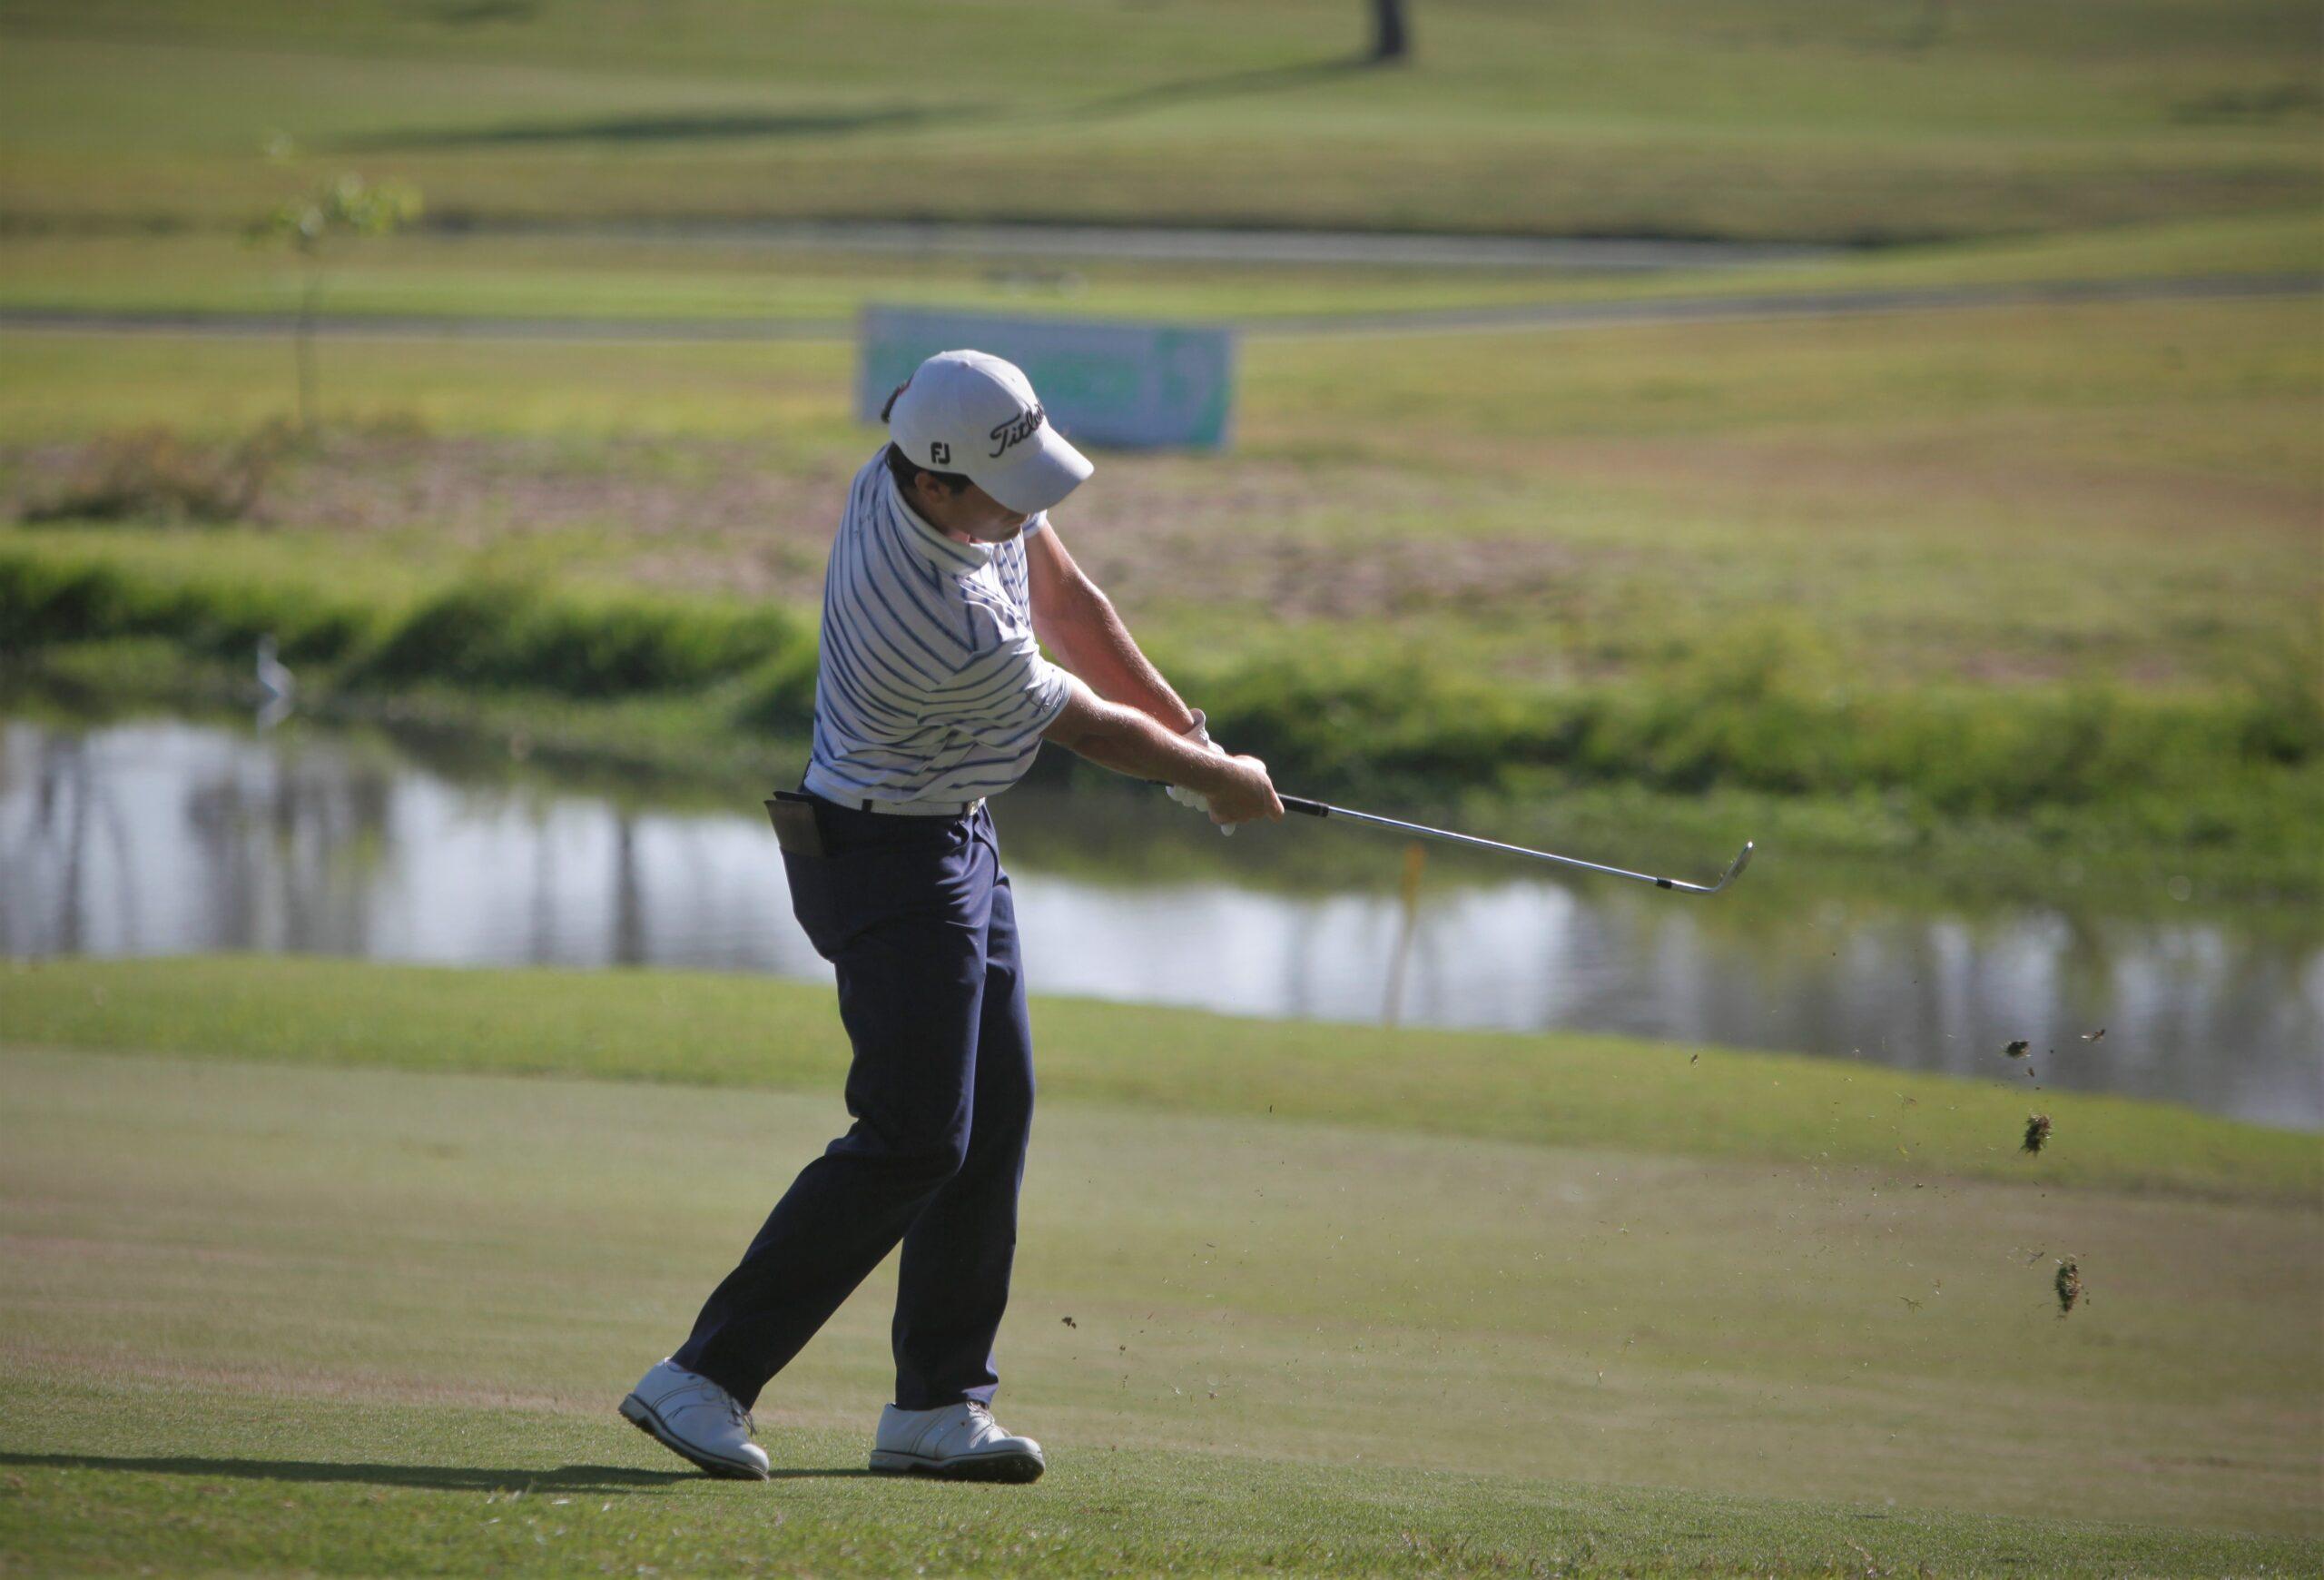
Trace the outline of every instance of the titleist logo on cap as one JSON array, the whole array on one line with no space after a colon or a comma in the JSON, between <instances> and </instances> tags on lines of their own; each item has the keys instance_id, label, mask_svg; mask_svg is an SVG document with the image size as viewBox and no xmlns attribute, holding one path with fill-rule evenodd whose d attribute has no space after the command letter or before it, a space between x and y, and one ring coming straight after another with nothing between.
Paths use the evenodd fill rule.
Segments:
<instances>
[{"instance_id":1,"label":"titleist logo on cap","mask_svg":"<svg viewBox=\"0 0 2324 1580\"><path fill-rule=\"evenodd\" d=\"M1037 402L1030 410L1009 420L995 426L990 430L989 437L996 441L996 448L990 452L990 458L998 458L1012 446L1029 437L1040 428L1045 420L1045 408Z\"/></svg>"}]
</instances>

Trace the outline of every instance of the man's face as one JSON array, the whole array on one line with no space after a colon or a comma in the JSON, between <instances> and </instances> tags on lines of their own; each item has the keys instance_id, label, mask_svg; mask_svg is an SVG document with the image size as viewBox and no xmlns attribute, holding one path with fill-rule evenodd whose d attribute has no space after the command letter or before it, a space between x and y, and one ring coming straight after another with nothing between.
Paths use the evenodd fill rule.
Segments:
<instances>
[{"instance_id":1,"label":"man's face","mask_svg":"<svg viewBox=\"0 0 2324 1580\"><path fill-rule=\"evenodd\" d=\"M931 524L952 535L982 543L1002 543L1018 536L1031 517L1006 507L972 483L956 494L933 484L925 473L917 478L913 504Z\"/></svg>"}]
</instances>

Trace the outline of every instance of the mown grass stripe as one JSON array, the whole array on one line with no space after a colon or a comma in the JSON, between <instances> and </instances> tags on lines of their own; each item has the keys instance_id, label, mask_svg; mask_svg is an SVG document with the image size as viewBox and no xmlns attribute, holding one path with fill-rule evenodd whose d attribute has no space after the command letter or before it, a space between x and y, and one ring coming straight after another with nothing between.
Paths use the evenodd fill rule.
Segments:
<instances>
[{"instance_id":1,"label":"mown grass stripe","mask_svg":"<svg viewBox=\"0 0 2324 1580\"><path fill-rule=\"evenodd\" d=\"M1195 1113L1272 1115L1425 1133L1718 1158L1752 1158L1882 1169L1904 1176L1965 1176L2240 1198L2315 1201L2324 1188L2324 1141L2145 1101L2051 1091L2037 1099L2053 1121L2053 1140L2037 1160L2019 1152L2030 1095L2011 1087L1825 1059L1746 1053L1576 1033L1518 1035L1246 1020L1182 1010L1044 996L1035 1008L1043 1098ZM130 1051L452 1072L537 1073L778 1090L838 1090L848 1054L828 988L756 977L655 971L451 970L311 959L222 956L170 960L21 962L0 974L0 1042L21 1047Z\"/></svg>"}]
</instances>

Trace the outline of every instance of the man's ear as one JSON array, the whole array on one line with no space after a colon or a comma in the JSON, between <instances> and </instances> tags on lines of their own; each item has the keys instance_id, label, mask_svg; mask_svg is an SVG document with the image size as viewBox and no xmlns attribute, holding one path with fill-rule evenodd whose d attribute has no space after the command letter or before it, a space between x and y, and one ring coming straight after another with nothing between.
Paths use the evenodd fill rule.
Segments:
<instances>
[{"instance_id":1,"label":"man's ear","mask_svg":"<svg viewBox=\"0 0 2324 1580\"><path fill-rule=\"evenodd\" d=\"M923 470L914 472L912 491L914 503L923 508L931 503L940 506L949 505L954 497L954 489L949 485L939 481L935 474Z\"/></svg>"}]
</instances>

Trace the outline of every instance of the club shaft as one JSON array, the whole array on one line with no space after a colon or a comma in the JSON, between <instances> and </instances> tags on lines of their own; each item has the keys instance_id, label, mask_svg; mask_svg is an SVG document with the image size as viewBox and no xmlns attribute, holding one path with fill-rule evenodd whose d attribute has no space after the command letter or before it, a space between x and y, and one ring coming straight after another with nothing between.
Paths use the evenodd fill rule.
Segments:
<instances>
[{"instance_id":1,"label":"club shaft","mask_svg":"<svg viewBox=\"0 0 2324 1580\"><path fill-rule=\"evenodd\" d=\"M1302 797L1285 795L1279 797L1286 811L1317 817L1341 818L1396 830L1442 842L1521 857L1649 884L1660 888L1702 893L1713 892L1704 886L1463 834L1343 807Z\"/></svg>"}]
</instances>

